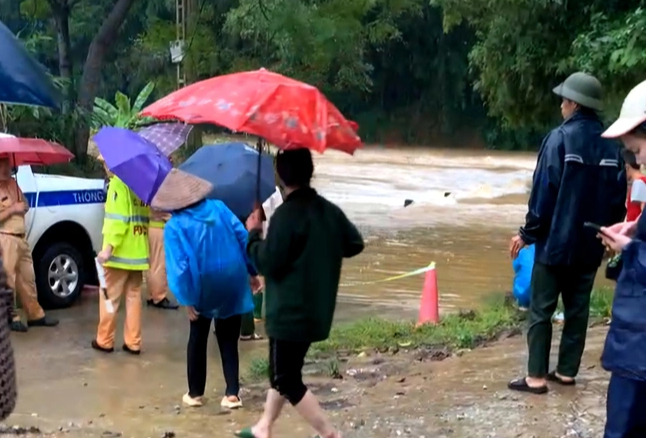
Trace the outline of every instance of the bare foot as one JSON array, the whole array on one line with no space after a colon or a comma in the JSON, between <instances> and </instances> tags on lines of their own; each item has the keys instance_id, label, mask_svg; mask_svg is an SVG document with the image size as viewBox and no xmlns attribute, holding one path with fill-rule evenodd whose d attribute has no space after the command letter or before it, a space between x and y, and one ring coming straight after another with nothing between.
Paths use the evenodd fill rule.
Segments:
<instances>
[{"instance_id":1,"label":"bare foot","mask_svg":"<svg viewBox=\"0 0 646 438\"><path fill-rule=\"evenodd\" d=\"M564 376L557 372L555 372L556 377L561 380L561 381L566 383L573 382L574 380L574 378Z\"/></svg>"},{"instance_id":2,"label":"bare foot","mask_svg":"<svg viewBox=\"0 0 646 438\"><path fill-rule=\"evenodd\" d=\"M254 437L255 438L271 438L271 431L266 428L256 425L251 428L252 433Z\"/></svg>"},{"instance_id":3,"label":"bare foot","mask_svg":"<svg viewBox=\"0 0 646 438\"><path fill-rule=\"evenodd\" d=\"M545 378L540 378L526 377L526 382L529 387L534 388L544 387L547 383Z\"/></svg>"}]
</instances>

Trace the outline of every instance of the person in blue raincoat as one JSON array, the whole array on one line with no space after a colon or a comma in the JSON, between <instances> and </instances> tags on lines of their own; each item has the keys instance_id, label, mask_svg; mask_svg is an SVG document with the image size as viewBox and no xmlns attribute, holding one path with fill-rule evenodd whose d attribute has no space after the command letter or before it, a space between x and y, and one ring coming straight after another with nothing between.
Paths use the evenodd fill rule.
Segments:
<instances>
[{"instance_id":1,"label":"person in blue raincoat","mask_svg":"<svg viewBox=\"0 0 646 438\"><path fill-rule=\"evenodd\" d=\"M527 310L530 304L531 288L531 279L534 262L535 250L535 245L530 245L530 246L523 248L519 253L518 257L512 261L512 266L514 270L513 295L516 300L520 310Z\"/></svg>"},{"instance_id":2,"label":"person in blue raincoat","mask_svg":"<svg viewBox=\"0 0 646 438\"><path fill-rule=\"evenodd\" d=\"M607 417L604 438L623 438L646 437L646 216L642 214L637 220L616 224L611 227L602 229L599 235L607 246L621 254L623 266L618 278L613 302L611 321L602 356L602 364L605 370L611 372L607 398ZM633 89L627 96L623 104L619 118L602 136L610 138L620 138L627 149L634 153L639 164L646 164L646 80Z\"/></svg>"},{"instance_id":3,"label":"person in blue raincoat","mask_svg":"<svg viewBox=\"0 0 646 438\"><path fill-rule=\"evenodd\" d=\"M239 368L238 341L243 315L253 310L251 286L258 282L255 270L246 257L246 248L248 237L245 227L221 201L204 199L213 187L210 183L176 169L172 171L186 175L187 180L192 178L192 186L197 186L197 180L208 185L209 190L199 189L199 196L177 198L178 188L163 183L150 205L155 209L172 212L172 216L165 226L164 237L166 269L169 288L180 303L187 308L190 324L190 332L187 350L187 373L189 390L183 397L184 404L193 407L202 406L205 392L207 371L207 344L211 322L215 319L216 331L226 385L225 394L220 404L225 408L234 409L243 406L239 395ZM184 184L191 187L191 181ZM254 276L250 283L250 275Z\"/></svg>"}]
</instances>

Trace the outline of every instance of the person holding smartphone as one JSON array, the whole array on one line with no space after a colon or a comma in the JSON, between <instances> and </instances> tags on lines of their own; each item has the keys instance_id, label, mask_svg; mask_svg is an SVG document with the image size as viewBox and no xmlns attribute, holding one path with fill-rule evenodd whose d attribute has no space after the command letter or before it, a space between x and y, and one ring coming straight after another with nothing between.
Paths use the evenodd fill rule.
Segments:
<instances>
[{"instance_id":1,"label":"person holding smartphone","mask_svg":"<svg viewBox=\"0 0 646 438\"><path fill-rule=\"evenodd\" d=\"M607 417L604 438L625 438L646 436L646 343L646 218L641 214L637 220L618 223L613 226L601 229L598 235L606 246L621 254L623 261L623 268L617 282L613 304L611 321L602 356L602 364L605 370L611 372L607 398ZM627 96L623 104L619 118L602 136L608 138L619 138L627 149L634 154L637 164L646 163L646 80L633 89Z\"/></svg>"}]
</instances>

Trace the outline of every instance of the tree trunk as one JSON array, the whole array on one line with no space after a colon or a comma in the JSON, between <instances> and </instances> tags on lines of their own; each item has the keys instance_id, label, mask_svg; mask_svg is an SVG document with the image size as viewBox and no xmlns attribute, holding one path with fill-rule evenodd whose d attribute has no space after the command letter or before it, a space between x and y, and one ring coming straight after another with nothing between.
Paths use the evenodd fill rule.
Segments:
<instances>
[{"instance_id":1,"label":"tree trunk","mask_svg":"<svg viewBox=\"0 0 646 438\"><path fill-rule=\"evenodd\" d=\"M117 34L135 0L117 0L113 8L93 39L88 50L88 54L83 69L79 90L78 106L89 115L92 111L94 100L98 92L101 82L101 70L104 62L105 56ZM89 134L89 125L86 121L78 126L74 148L74 152L78 160L84 160L87 153Z\"/></svg>"},{"instance_id":2,"label":"tree trunk","mask_svg":"<svg viewBox=\"0 0 646 438\"><path fill-rule=\"evenodd\" d=\"M67 0L49 0L50 7L53 13L57 32L57 44L59 64L59 74L66 82L66 88L65 92L66 102L63 108L64 111L70 109L75 98L74 92L73 67L71 53L71 44L69 30L70 7Z\"/></svg>"}]
</instances>

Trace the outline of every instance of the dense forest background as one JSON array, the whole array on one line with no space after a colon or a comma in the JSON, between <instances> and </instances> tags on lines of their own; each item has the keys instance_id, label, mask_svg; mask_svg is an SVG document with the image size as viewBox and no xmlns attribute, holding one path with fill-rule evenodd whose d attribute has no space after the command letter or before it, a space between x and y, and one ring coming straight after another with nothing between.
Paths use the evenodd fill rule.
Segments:
<instances>
[{"instance_id":1,"label":"dense forest background","mask_svg":"<svg viewBox=\"0 0 646 438\"><path fill-rule=\"evenodd\" d=\"M367 142L506 149L535 149L544 130L559 119L559 101L550 90L569 74L580 69L595 74L606 87L607 107L603 117L614 117L626 91L646 77L646 14L643 0L190 0L186 68L190 82L234 71L264 67L319 86L346 115L360 123L360 133ZM2 111L3 124L12 132L58 139L80 156L85 153L95 96L114 102L117 91L134 98L150 81L156 84L151 100L176 89L176 68L170 61L169 43L176 39L175 2L167 0L0 0L0 17L51 72L67 98L62 113L14 107Z\"/></svg>"}]
</instances>

